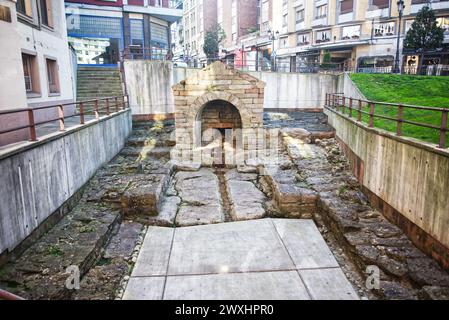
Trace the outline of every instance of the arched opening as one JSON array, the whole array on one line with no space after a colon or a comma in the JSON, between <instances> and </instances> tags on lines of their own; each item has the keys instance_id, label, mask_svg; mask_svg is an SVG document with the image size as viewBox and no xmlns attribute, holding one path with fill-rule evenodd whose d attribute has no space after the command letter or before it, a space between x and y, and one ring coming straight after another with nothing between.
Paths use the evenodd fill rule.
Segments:
<instances>
[{"instance_id":1,"label":"arched opening","mask_svg":"<svg viewBox=\"0 0 449 320\"><path fill-rule=\"evenodd\" d=\"M242 124L241 116L237 108L232 104L223 100L214 100L208 102L202 107L197 116L197 121L201 128L200 130L201 136L201 147L210 149L213 161L212 165L230 165L229 159L234 159L237 147L237 143L241 134Z\"/></svg>"}]
</instances>

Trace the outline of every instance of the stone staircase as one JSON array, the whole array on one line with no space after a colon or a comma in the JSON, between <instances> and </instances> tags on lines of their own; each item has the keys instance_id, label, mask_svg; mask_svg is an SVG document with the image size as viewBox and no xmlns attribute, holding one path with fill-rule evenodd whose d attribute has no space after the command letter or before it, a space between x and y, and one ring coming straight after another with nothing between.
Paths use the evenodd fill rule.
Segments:
<instances>
[{"instance_id":1,"label":"stone staircase","mask_svg":"<svg viewBox=\"0 0 449 320\"><path fill-rule=\"evenodd\" d=\"M77 74L77 100L82 101L100 98L120 96L124 95L119 69L115 67L79 67Z\"/></svg>"}]
</instances>

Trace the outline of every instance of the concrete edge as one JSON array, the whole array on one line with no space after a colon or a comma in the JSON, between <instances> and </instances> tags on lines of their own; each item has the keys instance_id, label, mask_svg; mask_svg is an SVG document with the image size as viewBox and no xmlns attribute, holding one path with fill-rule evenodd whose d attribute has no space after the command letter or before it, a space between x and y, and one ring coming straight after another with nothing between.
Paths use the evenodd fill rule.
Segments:
<instances>
[{"instance_id":1,"label":"concrete edge","mask_svg":"<svg viewBox=\"0 0 449 320\"><path fill-rule=\"evenodd\" d=\"M382 129L376 128L371 128L363 123L356 121L358 120L348 118L346 115L327 106L324 106L324 113L329 112L333 113L341 117L355 125L367 131L399 142L404 143L417 148L423 149L427 151L447 157L449 157L449 148L444 149L440 148L433 144L422 141L414 138L402 136L398 136L388 131Z\"/></svg>"},{"instance_id":2,"label":"concrete edge","mask_svg":"<svg viewBox=\"0 0 449 320\"><path fill-rule=\"evenodd\" d=\"M37 138L40 140L34 142L26 141L16 143L8 147L8 145L3 147L0 150L0 160L5 159L19 153L35 148L39 146L60 138L64 137L75 132L80 131L84 129L97 124L108 120L126 113L130 113L132 109L126 109L115 113L108 116L104 116L97 120L92 120L82 125L77 125L69 128L63 132L57 132L48 134Z\"/></svg>"}]
</instances>

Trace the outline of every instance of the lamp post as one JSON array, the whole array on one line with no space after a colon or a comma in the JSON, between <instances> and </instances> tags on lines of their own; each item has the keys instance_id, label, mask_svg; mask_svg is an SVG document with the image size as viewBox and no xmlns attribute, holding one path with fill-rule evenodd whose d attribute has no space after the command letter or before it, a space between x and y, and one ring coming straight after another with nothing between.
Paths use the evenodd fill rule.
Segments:
<instances>
[{"instance_id":1,"label":"lamp post","mask_svg":"<svg viewBox=\"0 0 449 320\"><path fill-rule=\"evenodd\" d=\"M400 63L399 59L400 55L399 49L400 51L400 44L401 30L401 26L402 18L405 6L404 2L403 0L399 0L397 3L399 16L399 21L397 39L397 44L396 57L395 62L394 73L400 73Z\"/></svg>"},{"instance_id":2,"label":"lamp post","mask_svg":"<svg viewBox=\"0 0 449 320\"><path fill-rule=\"evenodd\" d=\"M277 40L279 36L279 31L276 31L273 35L273 33L270 28L268 31L269 40L273 41L272 42L272 46L271 61L271 69L272 71L276 71L275 61L275 49L274 51L275 40Z\"/></svg>"}]
</instances>

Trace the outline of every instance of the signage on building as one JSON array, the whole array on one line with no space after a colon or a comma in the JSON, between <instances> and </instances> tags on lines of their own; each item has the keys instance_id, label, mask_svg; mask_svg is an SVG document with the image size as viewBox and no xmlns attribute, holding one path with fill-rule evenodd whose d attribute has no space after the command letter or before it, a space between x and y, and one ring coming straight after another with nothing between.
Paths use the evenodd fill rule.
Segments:
<instances>
[{"instance_id":1,"label":"signage on building","mask_svg":"<svg viewBox=\"0 0 449 320\"><path fill-rule=\"evenodd\" d=\"M1 21L12 22L11 17L11 12L9 7L3 6L0 5L0 19Z\"/></svg>"}]
</instances>

